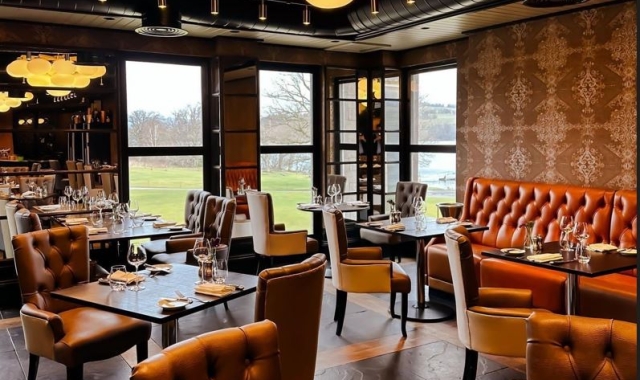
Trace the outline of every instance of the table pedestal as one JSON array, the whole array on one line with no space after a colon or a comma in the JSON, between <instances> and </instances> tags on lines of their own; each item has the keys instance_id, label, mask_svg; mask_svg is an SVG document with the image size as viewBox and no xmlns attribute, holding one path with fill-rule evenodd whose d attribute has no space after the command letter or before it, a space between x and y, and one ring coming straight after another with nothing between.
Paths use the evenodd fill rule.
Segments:
<instances>
[{"instance_id":1,"label":"table pedestal","mask_svg":"<svg viewBox=\"0 0 640 380\"><path fill-rule=\"evenodd\" d=\"M165 348L176 343L177 341L177 336L178 332L177 325L177 320L175 319L166 322L161 324L162 338L162 347Z\"/></svg>"}]
</instances>

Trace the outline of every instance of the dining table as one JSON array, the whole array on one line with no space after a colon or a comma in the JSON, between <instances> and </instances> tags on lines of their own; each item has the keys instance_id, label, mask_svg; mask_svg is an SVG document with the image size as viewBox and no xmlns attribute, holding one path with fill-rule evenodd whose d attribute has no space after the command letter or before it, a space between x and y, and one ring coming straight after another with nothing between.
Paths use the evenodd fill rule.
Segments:
<instances>
[{"instance_id":1,"label":"dining table","mask_svg":"<svg viewBox=\"0 0 640 380\"><path fill-rule=\"evenodd\" d=\"M50 295L54 298L150 322L160 324L162 333L162 348L167 347L177 342L178 338L177 323L178 319L252 293L256 291L258 276L229 272L226 283L236 289L229 294L220 297L196 293L194 282L199 279L197 266L181 264L173 264L168 273L151 276L148 271L141 271L140 274L146 274L144 281L145 290L136 291L114 291L106 281L91 282L53 291ZM159 307L161 300L172 300L176 299L178 292L187 298L185 307L169 308Z\"/></svg>"}]
</instances>

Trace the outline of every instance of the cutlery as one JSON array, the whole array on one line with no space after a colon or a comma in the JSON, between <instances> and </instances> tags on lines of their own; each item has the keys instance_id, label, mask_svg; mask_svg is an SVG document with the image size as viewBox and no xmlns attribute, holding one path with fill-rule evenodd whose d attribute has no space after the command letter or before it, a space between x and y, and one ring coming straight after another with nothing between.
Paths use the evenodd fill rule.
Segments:
<instances>
[{"instance_id":1,"label":"cutlery","mask_svg":"<svg viewBox=\"0 0 640 380\"><path fill-rule=\"evenodd\" d=\"M232 284L225 284L232 287L233 287L237 290L243 290L246 288L242 285Z\"/></svg>"},{"instance_id":2,"label":"cutlery","mask_svg":"<svg viewBox=\"0 0 640 380\"><path fill-rule=\"evenodd\" d=\"M187 300L191 303L194 300L202 303L206 303L207 302L196 297L188 297L178 290L175 290L175 292L181 300Z\"/></svg>"},{"instance_id":3,"label":"cutlery","mask_svg":"<svg viewBox=\"0 0 640 380\"><path fill-rule=\"evenodd\" d=\"M553 265L558 264L564 264L574 262L578 261L576 260L578 259L573 259L571 260L554 261L550 261L549 264Z\"/></svg>"}]
</instances>

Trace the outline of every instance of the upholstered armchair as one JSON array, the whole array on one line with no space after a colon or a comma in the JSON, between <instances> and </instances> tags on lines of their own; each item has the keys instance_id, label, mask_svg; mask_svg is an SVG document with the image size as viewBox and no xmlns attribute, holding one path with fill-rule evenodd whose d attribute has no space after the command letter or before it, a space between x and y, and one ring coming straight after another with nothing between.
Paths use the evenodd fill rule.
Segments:
<instances>
[{"instance_id":1,"label":"upholstered armchair","mask_svg":"<svg viewBox=\"0 0 640 380\"><path fill-rule=\"evenodd\" d=\"M372 244L378 246L382 246L383 252L388 254L393 260L397 257L399 263L401 260L401 252L407 250L415 250L415 243L411 242L401 242L399 235L375 231L367 229L360 229L360 238ZM403 182L401 181L397 183L395 197L396 210L401 211L401 217L409 217L414 215L414 210L412 206L414 199L421 197L426 201L426 194L428 185L416 182ZM369 217L369 221L385 220L389 218L388 214L374 215Z\"/></svg>"},{"instance_id":2,"label":"upholstered armchair","mask_svg":"<svg viewBox=\"0 0 640 380\"><path fill-rule=\"evenodd\" d=\"M346 183L347 177L343 175L333 174L328 174L327 177L327 186L333 185L334 184L339 185L342 192L344 192Z\"/></svg>"},{"instance_id":3,"label":"upholstered armchair","mask_svg":"<svg viewBox=\"0 0 640 380\"><path fill-rule=\"evenodd\" d=\"M206 205L207 199L212 195L208 191L200 190L189 190L186 199L184 213L184 222L187 228L192 231L191 237L198 237L202 235L205 224ZM148 260L152 261L153 257L158 254L167 252L166 242L170 239L162 239L152 240L140 246L146 252ZM176 235L172 238L185 238L185 235Z\"/></svg>"},{"instance_id":4,"label":"upholstered armchair","mask_svg":"<svg viewBox=\"0 0 640 380\"><path fill-rule=\"evenodd\" d=\"M334 319L337 323L336 335L341 335L345 316L348 293L390 293L391 297L390 309L392 315L395 315L394 309L396 293L401 293L401 322L402 336L407 337L406 324L408 308L408 295L411 289L411 282L409 277L397 263L382 259L382 250L378 247L348 248L345 224L342 212L337 209L324 209L323 217L332 267L332 282L336 290L337 299Z\"/></svg>"},{"instance_id":5,"label":"upholstered armchair","mask_svg":"<svg viewBox=\"0 0 640 380\"><path fill-rule=\"evenodd\" d=\"M37 187L45 187L47 191L47 194L51 195L54 194L56 179L56 174L49 174L41 176L34 177L24 176L19 176L19 182L20 192L24 192L29 191L29 183L33 182Z\"/></svg>"},{"instance_id":6,"label":"upholstered armchair","mask_svg":"<svg viewBox=\"0 0 640 380\"><path fill-rule=\"evenodd\" d=\"M147 344L151 331L150 323L89 307L83 307L53 298L50 293L55 290L89 282L89 246L86 226L73 226L32 232L15 236L12 241L14 249L16 270L24 304L21 309L20 315L24 332L26 348L29 353L29 380L36 380L40 356L64 364L67 368L67 380L81 380L83 376L83 363L91 361L103 360L120 354L136 345L138 361L146 359L148 351Z\"/></svg>"},{"instance_id":7,"label":"upholstered armchair","mask_svg":"<svg viewBox=\"0 0 640 380\"><path fill-rule=\"evenodd\" d=\"M256 295L255 310L255 321L267 319L272 321L278 326L278 340L280 349L282 373L282 380L314 380L315 367L318 345L318 338L324 286L324 275L326 259L325 254L316 254L301 263L263 270L259 275Z\"/></svg>"},{"instance_id":8,"label":"upholstered armchair","mask_svg":"<svg viewBox=\"0 0 640 380\"><path fill-rule=\"evenodd\" d=\"M187 250L192 249L194 245L196 238L203 236L208 239L220 237L220 244L226 245L227 249L230 249L231 243L231 237L236 209L236 204L235 200L211 195L206 199L206 203L204 209L204 218L201 233L195 235L191 234L187 235L178 235L165 241L166 253L159 253L154 255L151 262L158 263L191 263L187 254Z\"/></svg>"},{"instance_id":9,"label":"upholstered armchair","mask_svg":"<svg viewBox=\"0 0 640 380\"><path fill-rule=\"evenodd\" d=\"M280 360L279 355L277 329L275 324L270 321L263 321L235 328L229 328L202 334L193 338L177 343L165 349L160 353L151 357L135 366L132 371L131 380L180 380L184 379L195 380L235 380L239 379L248 380L281 380Z\"/></svg>"},{"instance_id":10,"label":"upholstered armchair","mask_svg":"<svg viewBox=\"0 0 640 380\"><path fill-rule=\"evenodd\" d=\"M516 357L524 357L526 348L526 320L534 310L532 306L532 292L527 289L493 288L479 288L474 267L473 252L467 231L463 226L448 229L445 233L445 239L453 282L456 307L457 326L459 339L466 349L465 365L463 375L463 380L476 379L478 352L494 355ZM546 311L538 309L541 313Z\"/></svg>"},{"instance_id":11,"label":"upholstered armchair","mask_svg":"<svg viewBox=\"0 0 640 380\"><path fill-rule=\"evenodd\" d=\"M637 380L637 324L615 320L541 313L535 312L527 319L526 374L528 380L543 380L552 379L575 380Z\"/></svg>"},{"instance_id":12,"label":"upholstered armchair","mask_svg":"<svg viewBox=\"0 0 640 380\"><path fill-rule=\"evenodd\" d=\"M307 230L287 231L277 230L274 226L274 220L273 205L271 195L264 192L250 191L246 194L251 216L251 226L253 237L254 252L258 255L258 271L259 273L261 258L266 257L271 258L271 266L273 266L273 258L277 257L299 255L309 255L318 252L319 246L317 240L309 237Z\"/></svg>"},{"instance_id":13,"label":"upholstered armchair","mask_svg":"<svg viewBox=\"0 0 640 380\"><path fill-rule=\"evenodd\" d=\"M15 212L14 217L15 222L16 226L16 233L19 234L36 231L42 230L42 225L38 214L32 212L25 208L20 208Z\"/></svg>"}]
</instances>

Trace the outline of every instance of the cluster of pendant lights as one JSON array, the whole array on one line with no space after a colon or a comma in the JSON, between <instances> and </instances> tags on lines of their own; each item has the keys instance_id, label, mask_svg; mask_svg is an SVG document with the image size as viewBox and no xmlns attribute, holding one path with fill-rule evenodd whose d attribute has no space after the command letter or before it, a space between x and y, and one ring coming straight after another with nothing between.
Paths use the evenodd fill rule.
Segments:
<instances>
[{"instance_id":1,"label":"cluster of pendant lights","mask_svg":"<svg viewBox=\"0 0 640 380\"><path fill-rule=\"evenodd\" d=\"M7 112L12 108L16 108L20 106L24 102L32 100L34 97L33 93L29 92L24 92L17 94L7 91L3 92L0 92L0 112Z\"/></svg>"}]
</instances>

